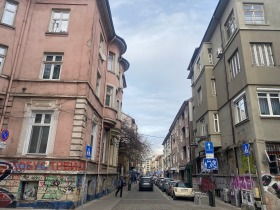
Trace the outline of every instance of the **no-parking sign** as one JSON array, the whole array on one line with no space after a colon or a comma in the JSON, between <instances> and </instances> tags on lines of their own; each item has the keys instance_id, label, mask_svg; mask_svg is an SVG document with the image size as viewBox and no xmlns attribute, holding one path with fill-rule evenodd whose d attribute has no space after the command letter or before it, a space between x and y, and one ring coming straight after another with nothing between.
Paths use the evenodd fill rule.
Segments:
<instances>
[{"instance_id":1,"label":"no-parking sign","mask_svg":"<svg viewBox=\"0 0 280 210\"><path fill-rule=\"evenodd\" d=\"M1 131L1 138L4 142L5 141L9 138L9 131L6 129L5 129Z\"/></svg>"}]
</instances>

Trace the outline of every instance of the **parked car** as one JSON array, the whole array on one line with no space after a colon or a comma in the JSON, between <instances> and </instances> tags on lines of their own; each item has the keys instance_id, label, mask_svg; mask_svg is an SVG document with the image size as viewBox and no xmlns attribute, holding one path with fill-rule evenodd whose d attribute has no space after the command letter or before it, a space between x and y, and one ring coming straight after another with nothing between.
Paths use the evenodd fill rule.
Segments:
<instances>
[{"instance_id":1,"label":"parked car","mask_svg":"<svg viewBox=\"0 0 280 210\"><path fill-rule=\"evenodd\" d=\"M194 200L194 193L193 188L188 187L184 182L180 181L178 182L176 182L173 187L172 194L171 194L173 198L173 200L175 200L179 197L190 198L192 200Z\"/></svg>"},{"instance_id":2,"label":"parked car","mask_svg":"<svg viewBox=\"0 0 280 210\"><path fill-rule=\"evenodd\" d=\"M169 178L164 178L162 181L161 189L163 193L164 191L165 193L166 189L167 183L171 181L171 179Z\"/></svg>"},{"instance_id":3,"label":"parked car","mask_svg":"<svg viewBox=\"0 0 280 210\"><path fill-rule=\"evenodd\" d=\"M139 183L139 191L141 191L145 189L147 189L153 191L153 183L151 177L141 177Z\"/></svg>"},{"instance_id":4,"label":"parked car","mask_svg":"<svg viewBox=\"0 0 280 210\"><path fill-rule=\"evenodd\" d=\"M156 186L158 186L159 188L160 182L165 178L161 177L159 178L158 178L156 182Z\"/></svg>"},{"instance_id":5,"label":"parked car","mask_svg":"<svg viewBox=\"0 0 280 210\"><path fill-rule=\"evenodd\" d=\"M174 186L176 182L179 182L177 181L170 181L167 186L166 189L167 196L168 194L170 197L173 190L173 186Z\"/></svg>"}]
</instances>

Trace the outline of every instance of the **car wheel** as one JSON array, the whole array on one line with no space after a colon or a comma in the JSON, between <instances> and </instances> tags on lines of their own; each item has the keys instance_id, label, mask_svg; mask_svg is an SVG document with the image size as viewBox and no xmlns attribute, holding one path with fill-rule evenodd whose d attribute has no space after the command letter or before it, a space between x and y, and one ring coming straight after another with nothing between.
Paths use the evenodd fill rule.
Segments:
<instances>
[{"instance_id":1,"label":"car wheel","mask_svg":"<svg viewBox=\"0 0 280 210\"><path fill-rule=\"evenodd\" d=\"M177 198L173 192L173 197L172 195L173 199L173 200L177 200Z\"/></svg>"}]
</instances>

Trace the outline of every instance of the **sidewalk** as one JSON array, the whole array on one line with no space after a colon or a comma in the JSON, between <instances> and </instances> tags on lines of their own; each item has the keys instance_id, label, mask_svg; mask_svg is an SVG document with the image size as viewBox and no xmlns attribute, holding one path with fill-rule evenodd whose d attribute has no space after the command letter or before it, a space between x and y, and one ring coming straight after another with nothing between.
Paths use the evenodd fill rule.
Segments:
<instances>
[{"instance_id":1,"label":"sidewalk","mask_svg":"<svg viewBox=\"0 0 280 210\"><path fill-rule=\"evenodd\" d=\"M130 191L128 191L128 187L127 185L123 187L122 197L121 199L119 192L117 197L115 197L115 192L117 191L113 191L113 192L98 199L85 203L82 208L80 205L79 207L75 208L75 210L110 210L120 202L122 198L124 198ZM132 184L131 187L131 191L138 185L136 184Z\"/></svg>"}]
</instances>

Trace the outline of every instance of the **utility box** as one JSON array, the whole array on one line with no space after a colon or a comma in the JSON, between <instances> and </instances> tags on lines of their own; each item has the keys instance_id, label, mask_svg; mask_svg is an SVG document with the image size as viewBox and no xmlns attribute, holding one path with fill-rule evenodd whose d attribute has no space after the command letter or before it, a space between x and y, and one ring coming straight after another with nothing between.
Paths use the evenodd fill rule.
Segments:
<instances>
[{"instance_id":1,"label":"utility box","mask_svg":"<svg viewBox=\"0 0 280 210\"><path fill-rule=\"evenodd\" d=\"M231 204L237 207L241 207L241 194L240 190L236 189L232 190L231 191Z\"/></svg>"}]
</instances>

